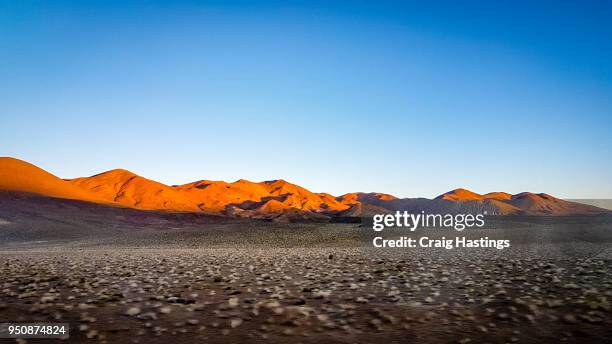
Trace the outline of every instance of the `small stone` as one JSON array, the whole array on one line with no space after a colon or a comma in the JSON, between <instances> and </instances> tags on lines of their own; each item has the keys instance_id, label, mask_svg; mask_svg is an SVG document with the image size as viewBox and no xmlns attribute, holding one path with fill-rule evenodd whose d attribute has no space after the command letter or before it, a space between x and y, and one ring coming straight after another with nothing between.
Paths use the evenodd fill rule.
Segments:
<instances>
[{"instance_id":1,"label":"small stone","mask_svg":"<svg viewBox=\"0 0 612 344\"><path fill-rule=\"evenodd\" d=\"M232 307L237 307L239 304L239 299L236 297L231 297L228 301L229 306Z\"/></svg>"},{"instance_id":2,"label":"small stone","mask_svg":"<svg viewBox=\"0 0 612 344\"><path fill-rule=\"evenodd\" d=\"M243 323L243 320L239 318L235 318L230 320L230 324L231 328L235 328L239 326Z\"/></svg>"},{"instance_id":3,"label":"small stone","mask_svg":"<svg viewBox=\"0 0 612 344\"><path fill-rule=\"evenodd\" d=\"M138 307L131 307L126 311L126 315L133 316L137 315L141 313L141 309Z\"/></svg>"}]
</instances>

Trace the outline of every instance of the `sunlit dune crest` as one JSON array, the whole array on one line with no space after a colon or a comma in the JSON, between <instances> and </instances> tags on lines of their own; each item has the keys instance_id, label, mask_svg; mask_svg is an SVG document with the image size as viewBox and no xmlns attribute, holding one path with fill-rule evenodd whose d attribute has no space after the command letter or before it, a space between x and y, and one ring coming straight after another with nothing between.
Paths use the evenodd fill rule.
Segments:
<instances>
[{"instance_id":1,"label":"sunlit dune crest","mask_svg":"<svg viewBox=\"0 0 612 344\"><path fill-rule=\"evenodd\" d=\"M22 192L55 198L71 199L145 210L157 210L175 212L199 212L230 216L280 220L327 219L337 216L344 217L366 216L377 213L401 210L437 213L455 213L486 212L492 215L509 215L516 214L551 215L591 214L608 212L600 208L562 200L546 194L538 194L526 192L513 195L503 192L493 192L483 195L464 189L455 189L430 200L425 198L399 198L385 193L351 193L336 197L326 193L314 193L304 188L281 179L261 182L254 182L242 179L232 182L201 180L177 186L170 186L142 177L123 169L115 169L88 177L63 180L25 161L3 156L0 160L0 191Z\"/></svg>"},{"instance_id":2,"label":"sunlit dune crest","mask_svg":"<svg viewBox=\"0 0 612 344\"><path fill-rule=\"evenodd\" d=\"M61 179L31 164L21 160L8 157L0 157L0 190L25 192L38 194L51 197L99 202L105 201L99 197L85 189L72 185Z\"/></svg>"},{"instance_id":3,"label":"sunlit dune crest","mask_svg":"<svg viewBox=\"0 0 612 344\"><path fill-rule=\"evenodd\" d=\"M507 200L512 198L511 194L503 192L493 192L482 195L463 188L460 188L453 190L436 197L436 199L440 199L456 201L475 200L493 199L496 200Z\"/></svg>"}]
</instances>

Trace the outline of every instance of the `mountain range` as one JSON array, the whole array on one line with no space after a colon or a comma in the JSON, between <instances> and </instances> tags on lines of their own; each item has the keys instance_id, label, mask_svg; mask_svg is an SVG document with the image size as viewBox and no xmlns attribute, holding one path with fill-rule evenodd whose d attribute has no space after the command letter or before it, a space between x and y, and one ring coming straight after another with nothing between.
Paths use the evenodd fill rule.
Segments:
<instances>
[{"instance_id":1,"label":"mountain range","mask_svg":"<svg viewBox=\"0 0 612 344\"><path fill-rule=\"evenodd\" d=\"M281 179L261 182L253 182L243 179L230 183L222 181L201 180L186 184L170 186L139 176L127 170L117 169L91 176L72 179L62 179L34 165L18 159L0 156L0 191L5 192L31 194L41 197L76 200L111 206L155 211L199 213L280 221L323 220L339 218L367 216L377 213L389 213L399 211L438 213L486 213L490 215L583 215L611 213L606 209L560 199L547 194L525 192L513 195L505 192L493 192L482 195L463 189L452 190L433 199L421 198L398 198L389 194L356 192L335 197L326 193L316 193Z\"/></svg>"}]
</instances>

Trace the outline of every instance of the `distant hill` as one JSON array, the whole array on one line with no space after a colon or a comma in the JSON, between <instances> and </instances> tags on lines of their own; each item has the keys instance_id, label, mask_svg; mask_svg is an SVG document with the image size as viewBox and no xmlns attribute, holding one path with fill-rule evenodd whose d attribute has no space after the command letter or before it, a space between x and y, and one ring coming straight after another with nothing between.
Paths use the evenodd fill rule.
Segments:
<instances>
[{"instance_id":1,"label":"distant hill","mask_svg":"<svg viewBox=\"0 0 612 344\"><path fill-rule=\"evenodd\" d=\"M432 199L420 198L401 198L381 193L350 193L337 197L324 193L314 193L304 188L281 179L261 182L242 180L231 182L202 180L182 185L170 186L142 177L123 169L112 170L88 177L63 180L25 161L3 156L0 160L0 191L28 193L51 198L69 199L135 209L174 212L187 212L282 221L319 220L324 221L333 217L355 217L406 210L411 212L446 213L485 213L492 215L576 215L610 213L608 210L589 205L562 200L546 194L525 192L514 195L502 192L495 192L482 195L465 189L456 189Z\"/></svg>"},{"instance_id":2,"label":"distant hill","mask_svg":"<svg viewBox=\"0 0 612 344\"><path fill-rule=\"evenodd\" d=\"M465 189L455 189L433 199L417 198L406 198L402 199L386 197L382 198L374 193L361 193L344 195L339 198L357 199L366 210L368 205L394 212L398 210L414 212L424 211L428 213L437 213L441 214L448 213L486 213L490 215L583 215L608 213L611 211L590 205L564 200L542 193L535 193L525 192L513 195L503 192L493 192L482 195Z\"/></svg>"}]
</instances>

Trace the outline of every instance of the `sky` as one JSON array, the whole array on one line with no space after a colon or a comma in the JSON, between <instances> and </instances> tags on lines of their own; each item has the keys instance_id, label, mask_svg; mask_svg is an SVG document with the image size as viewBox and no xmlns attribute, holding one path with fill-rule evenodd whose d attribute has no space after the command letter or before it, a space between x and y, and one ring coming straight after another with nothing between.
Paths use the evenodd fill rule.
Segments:
<instances>
[{"instance_id":1,"label":"sky","mask_svg":"<svg viewBox=\"0 0 612 344\"><path fill-rule=\"evenodd\" d=\"M350 192L386 192L402 197L433 197L460 186L474 191L545 192L562 198L612 198L612 1L395 1L50 1L0 0L0 155L21 158L63 178L91 175L117 167L172 185L203 179L232 181L242 178L256 181L284 179L315 191L338 195Z\"/></svg>"}]
</instances>

